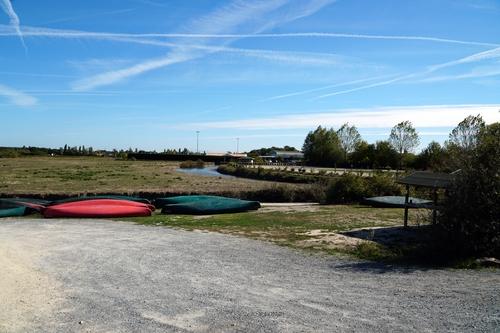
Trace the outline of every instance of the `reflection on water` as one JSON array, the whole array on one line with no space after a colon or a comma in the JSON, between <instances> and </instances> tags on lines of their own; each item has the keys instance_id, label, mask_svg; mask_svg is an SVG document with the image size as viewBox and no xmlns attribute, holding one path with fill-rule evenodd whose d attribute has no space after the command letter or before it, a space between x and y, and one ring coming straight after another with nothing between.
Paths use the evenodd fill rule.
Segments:
<instances>
[{"instance_id":1,"label":"reflection on water","mask_svg":"<svg viewBox=\"0 0 500 333\"><path fill-rule=\"evenodd\" d=\"M199 168L186 169L180 168L175 171L185 173L199 175L204 176L219 177L230 178L234 178L234 176L226 175L222 174L217 171L217 166L209 166L211 167Z\"/></svg>"}]
</instances>

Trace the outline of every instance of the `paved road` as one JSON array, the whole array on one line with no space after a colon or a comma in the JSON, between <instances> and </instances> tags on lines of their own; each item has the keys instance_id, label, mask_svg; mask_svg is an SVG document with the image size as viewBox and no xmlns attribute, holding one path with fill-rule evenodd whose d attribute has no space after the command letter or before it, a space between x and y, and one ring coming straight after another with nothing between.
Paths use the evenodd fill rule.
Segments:
<instances>
[{"instance_id":1,"label":"paved road","mask_svg":"<svg viewBox=\"0 0 500 333\"><path fill-rule=\"evenodd\" d=\"M381 265L313 255L258 241L213 233L189 232L161 227L148 227L127 223L93 220L70 220L2 219L0 225L0 267L5 274L0 275L0 332L286 332L327 332L346 331L359 332L392 331L418 332L433 331L494 331L500 328L500 273L493 271L426 270L394 268Z\"/></svg>"}]
</instances>

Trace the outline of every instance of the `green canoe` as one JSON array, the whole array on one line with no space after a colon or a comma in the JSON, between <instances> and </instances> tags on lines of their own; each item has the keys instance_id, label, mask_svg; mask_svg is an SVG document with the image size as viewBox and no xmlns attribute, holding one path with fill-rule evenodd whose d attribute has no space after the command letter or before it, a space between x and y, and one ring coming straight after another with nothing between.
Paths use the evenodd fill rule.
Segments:
<instances>
[{"instance_id":1,"label":"green canoe","mask_svg":"<svg viewBox=\"0 0 500 333\"><path fill-rule=\"evenodd\" d=\"M0 218L7 217L22 216L26 214L26 211L27 207L21 206L17 207L0 209Z\"/></svg>"},{"instance_id":2,"label":"green canoe","mask_svg":"<svg viewBox=\"0 0 500 333\"><path fill-rule=\"evenodd\" d=\"M31 204L44 206L50 203L50 201L41 199L28 198L16 197L11 197L9 198L1 198L0 201L0 205L1 207L1 202L4 202L18 204L26 206L27 205Z\"/></svg>"},{"instance_id":3,"label":"green canoe","mask_svg":"<svg viewBox=\"0 0 500 333\"><path fill-rule=\"evenodd\" d=\"M63 199L53 201L48 205L53 205L72 202L88 200L101 199L125 200L143 203L146 204L150 204L150 201L147 199L136 197L129 196L115 195L96 195L94 196L84 196L74 197Z\"/></svg>"},{"instance_id":4,"label":"green canoe","mask_svg":"<svg viewBox=\"0 0 500 333\"><path fill-rule=\"evenodd\" d=\"M157 199L155 204L162 205L162 214L183 214L204 215L230 213L243 212L260 208L260 203L256 201L249 201L231 198L216 196L197 195L195 196L182 196Z\"/></svg>"},{"instance_id":5,"label":"green canoe","mask_svg":"<svg viewBox=\"0 0 500 333\"><path fill-rule=\"evenodd\" d=\"M167 205L176 204L182 204L191 202L195 202L203 200L212 199L216 199L220 200L225 199L233 199L224 197L207 195L186 195L184 196L177 196L162 198L157 198L154 202L156 208L162 208Z\"/></svg>"}]
</instances>

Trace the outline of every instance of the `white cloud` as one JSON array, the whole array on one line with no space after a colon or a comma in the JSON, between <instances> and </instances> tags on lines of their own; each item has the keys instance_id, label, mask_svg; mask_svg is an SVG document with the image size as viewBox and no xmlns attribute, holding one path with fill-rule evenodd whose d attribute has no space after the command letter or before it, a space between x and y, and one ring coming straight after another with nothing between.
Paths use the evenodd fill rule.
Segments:
<instances>
[{"instance_id":1,"label":"white cloud","mask_svg":"<svg viewBox=\"0 0 500 333\"><path fill-rule=\"evenodd\" d=\"M0 84L0 96L4 96L5 97L13 104L20 106L32 106L36 104L38 100L34 97L22 92L4 85Z\"/></svg>"},{"instance_id":2,"label":"white cloud","mask_svg":"<svg viewBox=\"0 0 500 333\"><path fill-rule=\"evenodd\" d=\"M315 128L320 125L330 127L338 127L347 122L355 125L360 128L388 128L402 121L409 120L417 127L433 128L440 127L450 127L455 126L468 115L480 113L487 123L500 121L500 104L494 105L480 105L440 105L418 106L384 107L361 109L345 109L336 111L316 113L312 112L308 113L262 118L221 121L185 124L181 128L214 129L241 129L245 130L282 129L308 129Z\"/></svg>"}]
</instances>

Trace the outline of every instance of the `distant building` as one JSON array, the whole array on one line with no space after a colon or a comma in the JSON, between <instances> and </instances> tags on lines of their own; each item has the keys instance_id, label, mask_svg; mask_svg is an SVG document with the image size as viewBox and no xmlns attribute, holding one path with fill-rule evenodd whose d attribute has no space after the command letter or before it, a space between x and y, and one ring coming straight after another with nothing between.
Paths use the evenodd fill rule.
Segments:
<instances>
[{"instance_id":1,"label":"distant building","mask_svg":"<svg viewBox=\"0 0 500 333\"><path fill-rule=\"evenodd\" d=\"M277 163L296 164L300 164L303 160L305 155L301 152L293 151L272 151L270 155L265 156L261 156L262 159L268 163Z\"/></svg>"},{"instance_id":2,"label":"distant building","mask_svg":"<svg viewBox=\"0 0 500 333\"><path fill-rule=\"evenodd\" d=\"M242 158L247 157L247 155L246 153L242 153L222 152L209 152L205 154L207 155L205 156L213 156L235 158Z\"/></svg>"}]
</instances>

